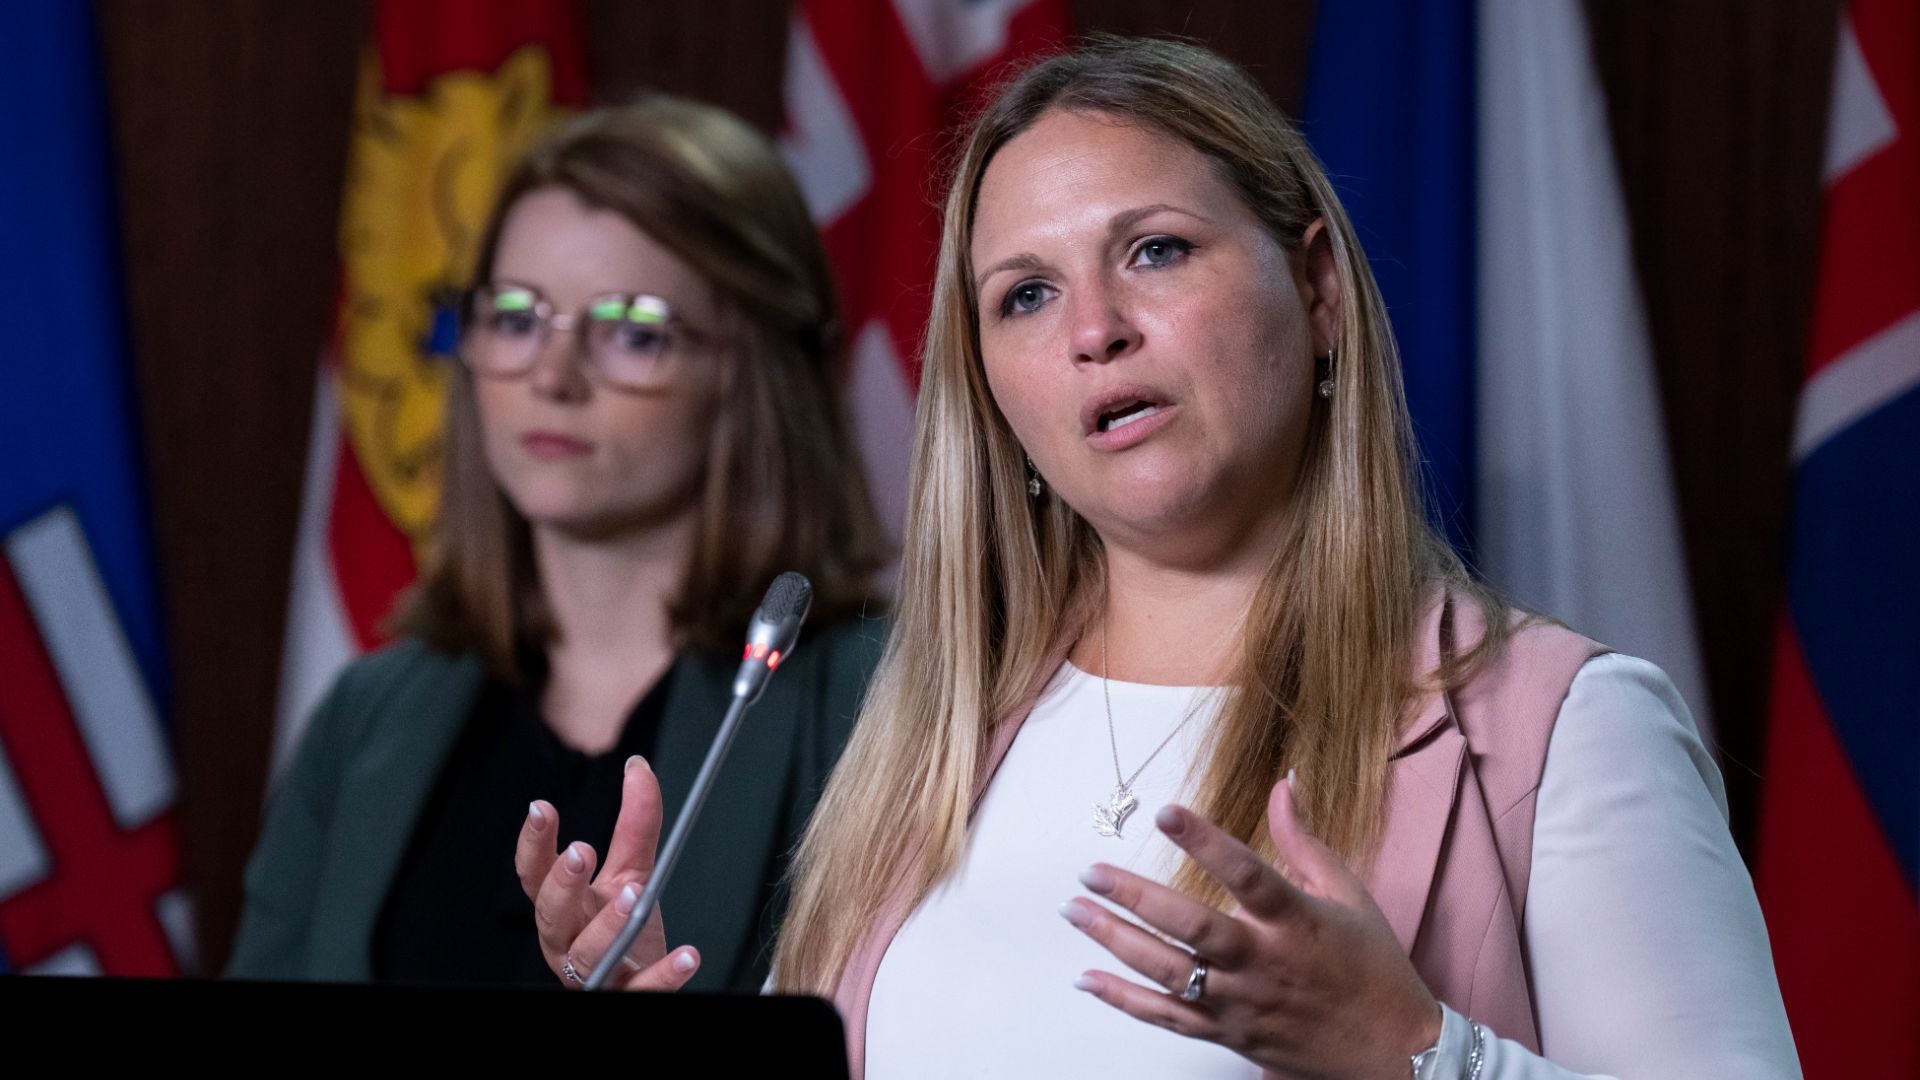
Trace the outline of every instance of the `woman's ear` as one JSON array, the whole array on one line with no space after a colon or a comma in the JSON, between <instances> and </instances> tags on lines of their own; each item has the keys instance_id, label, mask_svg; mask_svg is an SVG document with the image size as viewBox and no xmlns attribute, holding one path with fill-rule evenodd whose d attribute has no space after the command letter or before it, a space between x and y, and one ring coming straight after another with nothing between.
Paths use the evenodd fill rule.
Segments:
<instances>
[{"instance_id":1,"label":"woman's ear","mask_svg":"<svg viewBox=\"0 0 1920 1080\"><path fill-rule=\"evenodd\" d=\"M1330 233L1323 218L1316 218L1303 233L1296 257L1300 263L1299 280L1303 302L1311 327L1313 353L1317 356L1325 356L1339 340L1344 296Z\"/></svg>"}]
</instances>

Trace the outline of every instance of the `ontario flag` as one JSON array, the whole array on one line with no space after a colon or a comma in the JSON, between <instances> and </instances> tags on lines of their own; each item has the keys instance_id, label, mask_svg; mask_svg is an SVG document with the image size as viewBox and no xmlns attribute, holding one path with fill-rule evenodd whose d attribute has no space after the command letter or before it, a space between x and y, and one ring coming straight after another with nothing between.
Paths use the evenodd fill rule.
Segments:
<instances>
[{"instance_id":1,"label":"ontario flag","mask_svg":"<svg viewBox=\"0 0 1920 1080\"><path fill-rule=\"evenodd\" d=\"M1068 25L1065 0L805 0L794 7L784 75L787 125L782 147L825 239L853 348L846 392L851 423L862 450L876 506L891 535L897 538L905 515L913 412L919 377L918 346L928 314L939 231L939 153L948 135L1007 63L1064 42Z\"/></svg>"},{"instance_id":2,"label":"ontario flag","mask_svg":"<svg viewBox=\"0 0 1920 1080\"><path fill-rule=\"evenodd\" d=\"M1824 227L1810 346L1794 434L1795 483L1785 613L1779 628L1757 876L1784 998L1808 1078L1920 1077L1920 599L1920 248L1920 6L1909 0L1849 0L1839 34L1827 144Z\"/></svg>"},{"instance_id":3,"label":"ontario flag","mask_svg":"<svg viewBox=\"0 0 1920 1080\"><path fill-rule=\"evenodd\" d=\"M281 679L275 761L285 761L308 714L347 660L382 643L381 623L420 565L437 510L443 448L443 411L455 344L457 291L467 285L484 221L507 170L563 110L588 101L580 16L571 0L379 0L359 79L339 234L341 290L335 336L319 364Z\"/></svg>"},{"instance_id":4,"label":"ontario flag","mask_svg":"<svg viewBox=\"0 0 1920 1080\"><path fill-rule=\"evenodd\" d=\"M0 359L0 581L0 972L165 976L191 968L190 908L180 887L172 752L157 702L164 700L161 622L144 511L122 304L106 119L90 6L44 0L9 8L10 39L0 66L0 142L21 166L0 171L0 288L12 313Z\"/></svg>"}]
</instances>

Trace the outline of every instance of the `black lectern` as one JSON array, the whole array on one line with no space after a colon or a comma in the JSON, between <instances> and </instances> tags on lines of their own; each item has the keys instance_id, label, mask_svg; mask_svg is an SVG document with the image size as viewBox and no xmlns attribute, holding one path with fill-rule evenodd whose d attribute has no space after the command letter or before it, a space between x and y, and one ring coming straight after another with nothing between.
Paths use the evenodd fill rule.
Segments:
<instances>
[{"instance_id":1,"label":"black lectern","mask_svg":"<svg viewBox=\"0 0 1920 1080\"><path fill-rule=\"evenodd\" d=\"M512 1068L522 1080L567 1080L611 1068L626 1077L796 1076L844 1080L848 1075L842 1024L832 1006L817 998L700 994L582 993L559 990L101 978L0 976L0 1016L19 1050L35 1044L72 1065L240 1064L261 1073L343 1066L361 1069L432 1059L438 1076L468 1064Z\"/></svg>"}]
</instances>

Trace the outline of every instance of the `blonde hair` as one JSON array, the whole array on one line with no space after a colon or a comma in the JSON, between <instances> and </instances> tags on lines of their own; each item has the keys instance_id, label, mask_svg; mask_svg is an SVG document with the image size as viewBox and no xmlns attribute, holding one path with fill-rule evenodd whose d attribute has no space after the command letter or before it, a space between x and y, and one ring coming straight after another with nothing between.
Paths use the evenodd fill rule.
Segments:
<instances>
[{"instance_id":1,"label":"blonde hair","mask_svg":"<svg viewBox=\"0 0 1920 1080\"><path fill-rule=\"evenodd\" d=\"M816 621L861 609L870 576L883 560L882 538L834 385L846 348L829 264L800 192L770 141L724 109L663 95L649 95L628 105L589 112L563 125L529 152L507 178L483 234L474 280L488 280L505 217L520 197L554 187L618 213L697 272L714 290L736 345L709 439L697 532L690 564L669 612L675 631L688 643L713 649L732 646L769 582L782 570L799 569L812 578ZM553 632L535 573L528 523L496 485L484 459L471 373L460 364L449 393L447 461L433 557L395 620L396 627L450 650L478 650L498 676L517 679L519 648L546 643Z\"/></svg>"},{"instance_id":2,"label":"blonde hair","mask_svg":"<svg viewBox=\"0 0 1920 1080\"><path fill-rule=\"evenodd\" d=\"M1282 247L1294 253L1314 221L1323 221L1343 298L1332 401L1314 409L1288 526L1244 622L1238 659L1199 780L1195 809L1271 857L1264 815L1271 786L1290 767L1299 769L1305 815L1328 845L1357 866L1371 853L1383 816L1386 770L1405 708L1419 687L1410 673L1419 608L1430 586L1447 586L1486 606L1494 633L1437 675L1454 684L1499 640L1506 621L1501 603L1476 585L1421 513L1412 438L1394 343L1380 294L1333 188L1305 142L1242 70L1202 48L1174 41L1103 38L1018 73L974 121L953 169L924 358L900 594L892 637L853 738L820 803L794 864L794 893L774 967L781 990L827 994L895 888L916 904L960 860L974 791L997 725L1032 694L1103 595L1100 545L1088 524L1056 498L1037 506L1026 494L1023 451L989 393L981 360L969 251L978 185L995 152L1052 108L1099 113L1175 137L1213 162ZM1225 890L1188 862L1176 873L1175 886L1224 907ZM880 809L907 828L875 839Z\"/></svg>"}]
</instances>

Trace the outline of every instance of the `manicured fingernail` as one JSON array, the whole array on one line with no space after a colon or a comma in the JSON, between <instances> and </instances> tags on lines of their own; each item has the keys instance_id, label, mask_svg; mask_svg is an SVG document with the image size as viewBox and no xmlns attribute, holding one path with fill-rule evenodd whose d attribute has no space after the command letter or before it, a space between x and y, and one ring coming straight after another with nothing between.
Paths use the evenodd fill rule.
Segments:
<instances>
[{"instance_id":1,"label":"manicured fingernail","mask_svg":"<svg viewBox=\"0 0 1920 1080\"><path fill-rule=\"evenodd\" d=\"M536 830L545 826L546 816L537 801L530 803L528 816L530 822Z\"/></svg>"},{"instance_id":2,"label":"manicured fingernail","mask_svg":"<svg viewBox=\"0 0 1920 1080\"><path fill-rule=\"evenodd\" d=\"M1295 782L1296 770L1290 767L1286 775L1286 782L1291 790L1295 786Z\"/></svg>"},{"instance_id":3,"label":"manicured fingernail","mask_svg":"<svg viewBox=\"0 0 1920 1080\"><path fill-rule=\"evenodd\" d=\"M1091 891L1103 895L1112 891L1116 884L1113 876L1106 868L1096 865L1083 870L1078 876L1078 880Z\"/></svg>"},{"instance_id":4,"label":"manicured fingernail","mask_svg":"<svg viewBox=\"0 0 1920 1080\"><path fill-rule=\"evenodd\" d=\"M638 899L638 894L631 883L622 888L614 903L615 912L623 917L630 914Z\"/></svg>"},{"instance_id":5,"label":"manicured fingernail","mask_svg":"<svg viewBox=\"0 0 1920 1080\"><path fill-rule=\"evenodd\" d=\"M1186 822L1177 806L1169 805L1161 808L1155 815L1155 823L1163 833L1171 837L1180 835L1184 830Z\"/></svg>"},{"instance_id":6,"label":"manicured fingernail","mask_svg":"<svg viewBox=\"0 0 1920 1080\"><path fill-rule=\"evenodd\" d=\"M694 954L689 950L682 950L676 954L673 960L674 969L684 974L692 972L697 967L697 960Z\"/></svg>"},{"instance_id":7,"label":"manicured fingernail","mask_svg":"<svg viewBox=\"0 0 1920 1080\"><path fill-rule=\"evenodd\" d=\"M1091 922L1090 914L1080 905L1071 900L1061 904L1058 910L1060 915L1068 922L1076 928L1085 929Z\"/></svg>"},{"instance_id":8,"label":"manicured fingernail","mask_svg":"<svg viewBox=\"0 0 1920 1080\"><path fill-rule=\"evenodd\" d=\"M564 856L567 867L571 872L578 873L584 869L585 860L577 844L568 846Z\"/></svg>"},{"instance_id":9,"label":"manicured fingernail","mask_svg":"<svg viewBox=\"0 0 1920 1080\"><path fill-rule=\"evenodd\" d=\"M1090 977L1084 975L1075 979L1073 984L1074 988L1078 990L1090 993L1098 992L1099 986L1098 982Z\"/></svg>"}]
</instances>

